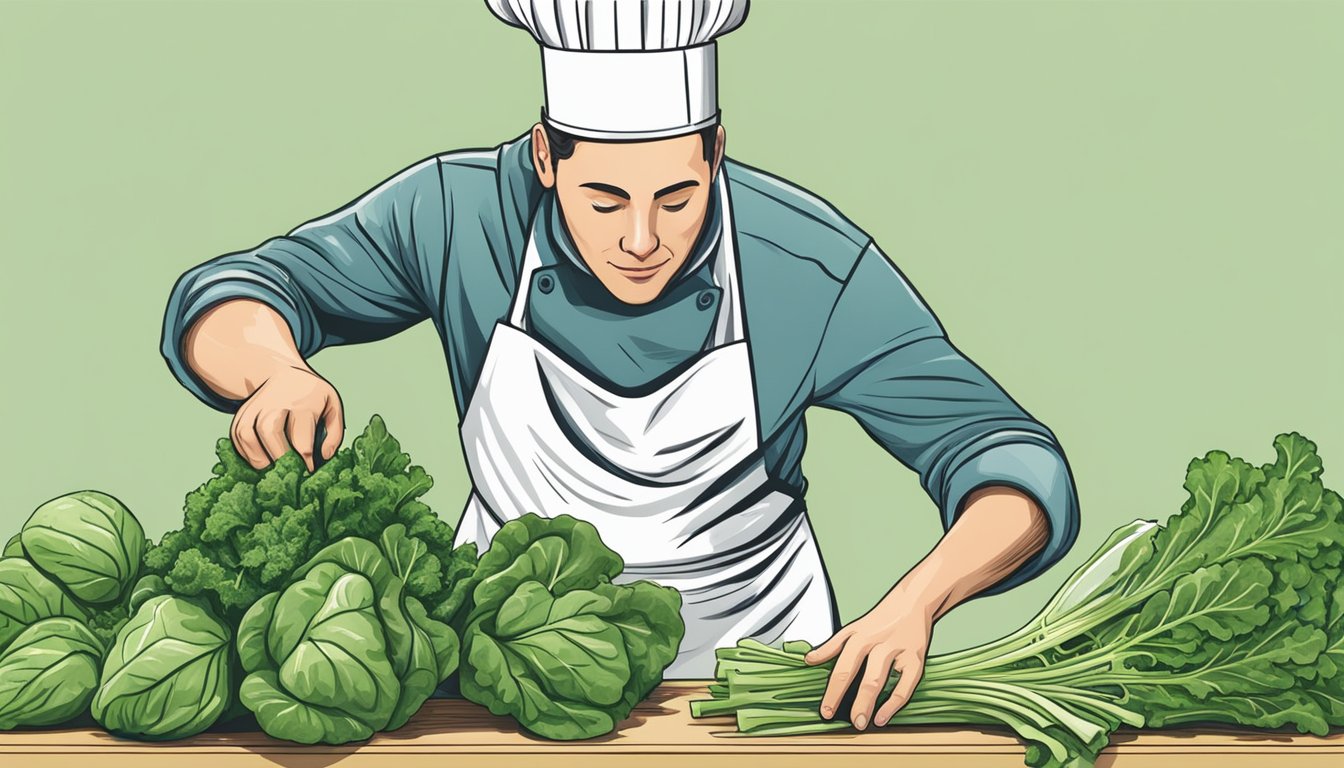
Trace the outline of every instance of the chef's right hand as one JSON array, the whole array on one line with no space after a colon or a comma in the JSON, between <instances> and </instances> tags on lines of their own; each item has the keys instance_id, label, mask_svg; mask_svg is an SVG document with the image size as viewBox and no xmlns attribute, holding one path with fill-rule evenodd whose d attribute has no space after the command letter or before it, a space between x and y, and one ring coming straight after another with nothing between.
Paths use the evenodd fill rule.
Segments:
<instances>
[{"instance_id":1,"label":"chef's right hand","mask_svg":"<svg viewBox=\"0 0 1344 768\"><path fill-rule=\"evenodd\" d=\"M344 423L341 401L334 387L310 368L286 365L278 368L247 398L234 417L230 435L238 453L253 467L260 470L269 466L293 446L311 473L315 468L314 452L319 451L323 461L330 459L342 443ZM319 423L325 428L325 436L320 448L316 444Z\"/></svg>"}]
</instances>

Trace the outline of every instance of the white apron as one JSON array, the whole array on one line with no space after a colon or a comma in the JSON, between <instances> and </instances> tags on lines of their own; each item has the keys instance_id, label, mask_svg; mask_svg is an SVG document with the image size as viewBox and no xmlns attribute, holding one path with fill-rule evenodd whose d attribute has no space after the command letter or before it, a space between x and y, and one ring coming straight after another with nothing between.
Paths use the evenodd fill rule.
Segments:
<instances>
[{"instance_id":1,"label":"white apron","mask_svg":"<svg viewBox=\"0 0 1344 768\"><path fill-rule=\"evenodd\" d=\"M759 435L755 393L743 321L726 179L720 174L718 189L724 229L714 256L714 277L723 297L712 345L677 376L649 393L630 397L603 388L523 330L533 271L541 266L534 236L530 237L508 323L496 323L481 374L460 428L465 457L474 486L457 532L455 545L474 541L482 553L502 523L530 512L546 516L568 514L593 524L606 544L623 557L626 566L617 583L646 579L681 591L686 632L677 658L665 673L667 679L713 678L716 648L749 636L774 645L785 640L825 641L837 628L831 589L801 501L766 476Z\"/></svg>"}]
</instances>

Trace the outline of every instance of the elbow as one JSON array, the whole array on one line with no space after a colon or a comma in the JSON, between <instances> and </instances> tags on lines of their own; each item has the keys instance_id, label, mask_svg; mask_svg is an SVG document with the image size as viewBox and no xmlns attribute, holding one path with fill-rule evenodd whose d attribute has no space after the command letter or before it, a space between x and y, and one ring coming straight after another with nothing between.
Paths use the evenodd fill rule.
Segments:
<instances>
[{"instance_id":1,"label":"elbow","mask_svg":"<svg viewBox=\"0 0 1344 768\"><path fill-rule=\"evenodd\" d=\"M179 381L190 389L190 383L183 378L190 375L187 358L185 342L195 317L199 315L191 300L204 265L186 271L178 278L171 289L164 314L159 342L159 351L169 369Z\"/></svg>"},{"instance_id":2,"label":"elbow","mask_svg":"<svg viewBox=\"0 0 1344 768\"><path fill-rule=\"evenodd\" d=\"M995 483L980 487L968 494L957 517L958 521L966 519L968 515L992 516L992 520L985 521L994 532L995 537L1004 547L1002 561L995 568L1004 577L1019 569L1028 562L1045 554L1055 527L1037 496L1015 485ZM973 508L977 511L968 513Z\"/></svg>"},{"instance_id":3,"label":"elbow","mask_svg":"<svg viewBox=\"0 0 1344 768\"><path fill-rule=\"evenodd\" d=\"M958 468L948 478L946 502L952 505L951 514L945 513L949 526L976 493L1001 492L1006 488L1025 498L1027 503L1020 505L1021 512L1013 526L1014 532L1020 534L1015 549L1021 565L1004 581L988 592L1001 592L1035 578L1060 561L1076 541L1080 520L1076 489L1067 463L1057 446L1034 442L1000 444L983 452Z\"/></svg>"},{"instance_id":4,"label":"elbow","mask_svg":"<svg viewBox=\"0 0 1344 768\"><path fill-rule=\"evenodd\" d=\"M268 303L259 283L251 276L245 278L224 268L217 261L206 263L187 271L174 283L165 309L159 342L159 352L174 378L199 400L214 409L226 413L234 413L242 402L237 393L219 386L218 377L210 375L212 370L218 371L223 363L211 360L198 342L205 324L225 305L244 302L267 303L272 307L278 303L274 298Z\"/></svg>"},{"instance_id":5,"label":"elbow","mask_svg":"<svg viewBox=\"0 0 1344 768\"><path fill-rule=\"evenodd\" d=\"M1052 528L1049 517L1038 500L1029 495L1025 495L1028 507L1028 517L1022 537L1023 543L1023 550L1031 556L1036 556L1044 552L1049 541Z\"/></svg>"}]
</instances>

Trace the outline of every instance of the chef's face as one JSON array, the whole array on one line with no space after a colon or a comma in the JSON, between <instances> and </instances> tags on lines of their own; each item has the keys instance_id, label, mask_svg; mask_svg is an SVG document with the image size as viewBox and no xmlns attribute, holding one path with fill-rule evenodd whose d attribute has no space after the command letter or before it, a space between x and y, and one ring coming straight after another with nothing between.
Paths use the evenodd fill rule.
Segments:
<instances>
[{"instance_id":1,"label":"chef's face","mask_svg":"<svg viewBox=\"0 0 1344 768\"><path fill-rule=\"evenodd\" d=\"M712 182L722 159L725 132L720 125L712 162L705 159L700 134L638 142L576 141L573 154L553 166L544 127L538 123L532 132L534 165L542 185L555 188L569 234L588 268L617 299L630 304L644 304L657 298L688 258L705 222Z\"/></svg>"}]
</instances>

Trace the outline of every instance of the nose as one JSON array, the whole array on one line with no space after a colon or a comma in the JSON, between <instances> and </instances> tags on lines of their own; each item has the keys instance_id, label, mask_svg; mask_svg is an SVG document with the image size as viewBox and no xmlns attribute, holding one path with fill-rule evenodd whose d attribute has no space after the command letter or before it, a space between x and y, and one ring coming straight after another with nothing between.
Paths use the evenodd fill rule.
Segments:
<instances>
[{"instance_id":1,"label":"nose","mask_svg":"<svg viewBox=\"0 0 1344 768\"><path fill-rule=\"evenodd\" d=\"M652 223L648 215L637 211L632 211L629 215L627 232L621 238L620 247L623 251L641 260L646 259L658 250L660 243L658 236L653 230Z\"/></svg>"}]
</instances>

